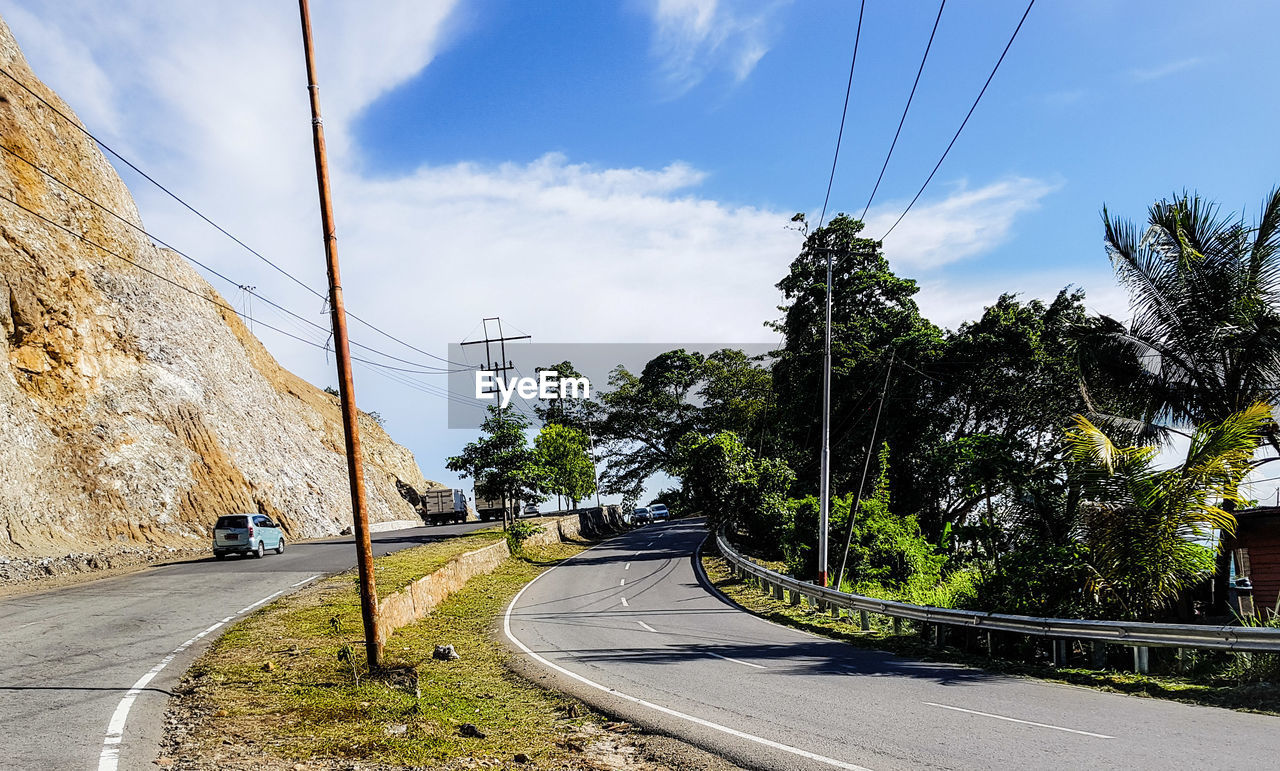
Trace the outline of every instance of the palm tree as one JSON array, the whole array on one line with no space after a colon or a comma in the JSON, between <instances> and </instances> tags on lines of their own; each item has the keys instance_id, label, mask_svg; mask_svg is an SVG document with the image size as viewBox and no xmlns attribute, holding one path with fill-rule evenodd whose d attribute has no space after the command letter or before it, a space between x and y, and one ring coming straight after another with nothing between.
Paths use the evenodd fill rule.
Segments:
<instances>
[{"instance_id":1,"label":"palm tree","mask_svg":"<svg viewBox=\"0 0 1280 771\"><path fill-rule=\"evenodd\" d=\"M1092 336L1092 360L1085 363L1095 387L1105 394L1109 415L1089 404L1094 418L1112 430L1125 430L1134 437L1161 440L1170 432L1209 422L1218 423L1260 401L1272 402L1280 384L1280 189L1273 189L1263 203L1259 220L1252 226L1240 218L1220 218L1218 206L1191 193L1159 201L1149 208L1147 228L1140 233L1135 224L1112 217L1103 207L1106 247L1119 281L1129 290L1132 318L1127 325L1105 316L1099 319ZM1263 427L1260 436L1280 452L1275 421Z\"/></svg>"},{"instance_id":2,"label":"palm tree","mask_svg":"<svg viewBox=\"0 0 1280 771\"><path fill-rule=\"evenodd\" d=\"M1083 415L1076 415L1074 427L1067 432L1067 442L1082 489L1083 536L1093 577L1089 587L1103 606L1117 606L1123 615L1136 619L1152 619L1192 586L1214 573L1216 551L1208 545L1214 529L1234 534L1235 520L1228 507L1241 502L1237 488L1250 469L1259 431L1272 422L1270 406L1260 402L1228 416L1224 421L1195 428L1185 460L1174 469L1154 469L1158 449L1150 446L1120 447Z\"/></svg>"}]
</instances>

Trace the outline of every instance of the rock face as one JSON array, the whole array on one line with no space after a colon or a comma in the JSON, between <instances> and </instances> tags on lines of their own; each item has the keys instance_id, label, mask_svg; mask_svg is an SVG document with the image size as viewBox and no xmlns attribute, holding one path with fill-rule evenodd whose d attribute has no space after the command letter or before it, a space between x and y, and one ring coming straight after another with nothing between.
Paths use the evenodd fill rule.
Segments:
<instances>
[{"instance_id":1,"label":"rock face","mask_svg":"<svg viewBox=\"0 0 1280 771\"><path fill-rule=\"evenodd\" d=\"M283 369L232 312L208 301L228 304L180 256L158 247L105 209L140 227L142 222L127 188L90 139L8 78L0 74L0 142L12 152L0 151L0 204L0 554L51 555L139 546L176 547L204 545L212 522L223 513L261 511L280 521L293 539L336 534L352 523L338 400ZM429 488L409 451L391 441L376 422L361 415L371 521L412 520L418 515L399 490ZM0 20L0 66L66 115L74 113L32 74L6 25ZM54 178L93 198L101 209Z\"/></svg>"}]
</instances>

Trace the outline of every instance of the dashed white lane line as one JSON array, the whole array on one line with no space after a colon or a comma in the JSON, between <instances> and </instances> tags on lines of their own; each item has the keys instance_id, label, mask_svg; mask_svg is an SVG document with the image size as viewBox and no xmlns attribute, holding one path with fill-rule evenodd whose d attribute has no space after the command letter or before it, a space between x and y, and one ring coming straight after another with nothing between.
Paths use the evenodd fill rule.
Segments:
<instances>
[{"instance_id":1,"label":"dashed white lane line","mask_svg":"<svg viewBox=\"0 0 1280 771\"><path fill-rule=\"evenodd\" d=\"M624 570L629 570L630 566L631 563L629 562L624 565ZM34 623L36 622L31 622Z\"/></svg>"},{"instance_id":2,"label":"dashed white lane line","mask_svg":"<svg viewBox=\"0 0 1280 771\"><path fill-rule=\"evenodd\" d=\"M637 622L641 627L647 631L657 633L658 630L655 629L643 621L638 619Z\"/></svg>"},{"instance_id":3,"label":"dashed white lane line","mask_svg":"<svg viewBox=\"0 0 1280 771\"><path fill-rule=\"evenodd\" d=\"M279 591L229 616L210 626L176 648L145 674L128 690L115 709L109 722L98 764L99 771L116 771L119 763L120 747L129 713L137 697L148 684L179 655L197 642L226 624L237 616L255 608L281 595L284 591Z\"/></svg>"},{"instance_id":4,"label":"dashed white lane line","mask_svg":"<svg viewBox=\"0 0 1280 771\"><path fill-rule=\"evenodd\" d=\"M759 669L767 669L764 666L748 662L725 656L709 651L702 651L714 657L735 663Z\"/></svg>"},{"instance_id":5,"label":"dashed white lane line","mask_svg":"<svg viewBox=\"0 0 1280 771\"><path fill-rule=\"evenodd\" d=\"M629 606L626 598L624 597L620 597L622 606L627 607Z\"/></svg>"},{"instance_id":6,"label":"dashed white lane line","mask_svg":"<svg viewBox=\"0 0 1280 771\"><path fill-rule=\"evenodd\" d=\"M927 705L960 712L1027 725L1071 733L1103 739L1112 739L1116 737L1091 732L1025 720L936 703L928 702L921 702Z\"/></svg>"},{"instance_id":7,"label":"dashed white lane line","mask_svg":"<svg viewBox=\"0 0 1280 771\"><path fill-rule=\"evenodd\" d=\"M528 588L556 568L554 566L536 577L519 591L509 605L504 615L503 628L505 636L525 654L547 667L592 688L661 713L748 741L847 771L872 771L865 767L820 755L812 752L744 732L627 694L597 683L554 663L539 655L512 634L510 622L512 611ZM572 556L564 562L572 561Z\"/></svg>"},{"instance_id":8,"label":"dashed white lane line","mask_svg":"<svg viewBox=\"0 0 1280 771\"><path fill-rule=\"evenodd\" d=\"M621 579L620 580L620 586L625 586L625 578Z\"/></svg>"}]
</instances>

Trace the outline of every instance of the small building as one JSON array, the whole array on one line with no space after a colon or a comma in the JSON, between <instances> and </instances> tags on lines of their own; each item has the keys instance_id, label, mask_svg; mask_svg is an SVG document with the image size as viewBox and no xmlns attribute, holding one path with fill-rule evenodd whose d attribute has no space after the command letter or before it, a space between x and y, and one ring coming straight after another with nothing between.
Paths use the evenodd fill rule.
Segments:
<instances>
[{"instance_id":1,"label":"small building","mask_svg":"<svg viewBox=\"0 0 1280 771\"><path fill-rule=\"evenodd\" d=\"M1234 578L1248 577L1252 585L1252 595L1255 612L1264 620L1277 613L1280 600L1280 506L1266 506L1234 512L1238 523L1235 537L1227 542L1232 554L1232 571Z\"/></svg>"}]
</instances>

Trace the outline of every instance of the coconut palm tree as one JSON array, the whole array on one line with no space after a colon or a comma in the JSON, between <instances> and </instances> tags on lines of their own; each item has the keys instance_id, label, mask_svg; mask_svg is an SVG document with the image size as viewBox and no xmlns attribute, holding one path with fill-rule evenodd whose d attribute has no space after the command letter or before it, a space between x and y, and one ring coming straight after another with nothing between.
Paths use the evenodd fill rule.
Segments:
<instances>
[{"instance_id":1,"label":"coconut palm tree","mask_svg":"<svg viewBox=\"0 0 1280 771\"><path fill-rule=\"evenodd\" d=\"M1177 467L1158 471L1154 466L1159 449L1149 446L1118 447L1103 431L1082 415L1077 415L1066 439L1082 491L1082 538L1088 548L1088 563L1093 574L1089 587L1101 605L1117 607L1123 615L1136 619L1150 619L1215 570L1215 550L1209 545L1214 529L1233 534L1236 522L1228 506L1242 502L1237 489L1250 469L1259 431L1272 423L1270 406L1259 402L1219 422L1195 428L1185 460Z\"/></svg>"},{"instance_id":2,"label":"coconut palm tree","mask_svg":"<svg viewBox=\"0 0 1280 771\"><path fill-rule=\"evenodd\" d=\"M1161 440L1170 432L1209 422L1217 423L1257 402L1272 402L1280 384L1280 189L1273 189L1266 197L1257 223L1247 224L1242 217L1220 217L1217 204L1187 193L1151 205L1145 230L1103 212L1106 246L1118 279L1129 291L1132 317L1127 325L1105 316L1098 320L1086 350L1094 354L1084 368L1094 376L1088 386L1106 394L1092 416L1113 431L1128 429L1130 436ZM1259 435L1280 452L1280 440L1273 420Z\"/></svg>"}]
</instances>

